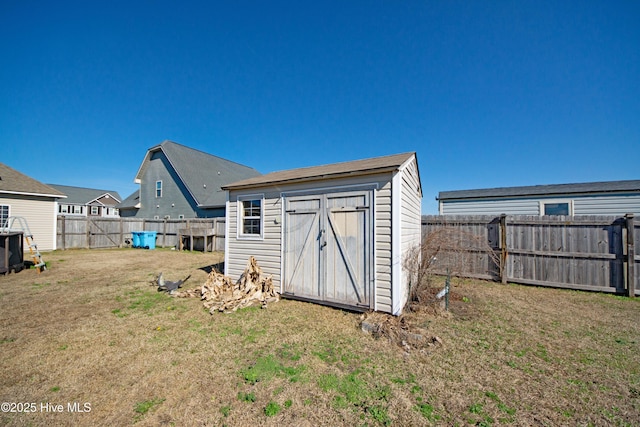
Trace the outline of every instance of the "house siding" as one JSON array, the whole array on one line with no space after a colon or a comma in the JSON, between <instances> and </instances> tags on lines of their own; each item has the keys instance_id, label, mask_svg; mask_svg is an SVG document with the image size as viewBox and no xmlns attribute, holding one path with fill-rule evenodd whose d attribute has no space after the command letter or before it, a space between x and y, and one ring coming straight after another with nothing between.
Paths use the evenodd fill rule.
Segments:
<instances>
[{"instance_id":1,"label":"house siding","mask_svg":"<svg viewBox=\"0 0 640 427\"><path fill-rule=\"evenodd\" d=\"M584 197L574 198L574 215L607 215L622 216L628 213L633 213L640 216L640 195L620 195L616 196Z\"/></svg>"},{"instance_id":2,"label":"house siding","mask_svg":"<svg viewBox=\"0 0 640 427\"><path fill-rule=\"evenodd\" d=\"M3 195L0 199L0 205L10 205L9 212L10 216L19 217L24 217L27 221L30 230L33 237L33 243L35 243L40 251L56 250L56 228L57 204L52 198L38 197L14 196ZM25 244L25 252L29 247Z\"/></svg>"},{"instance_id":3,"label":"house siding","mask_svg":"<svg viewBox=\"0 0 640 427\"><path fill-rule=\"evenodd\" d=\"M631 194L617 195L573 195L555 195L547 197L538 197L484 200L454 201L440 201L440 215L499 215L503 213L513 215L541 215L541 202L556 200L569 200L573 202L573 215L607 215L622 216L629 212L640 216L640 195Z\"/></svg>"},{"instance_id":4,"label":"house siding","mask_svg":"<svg viewBox=\"0 0 640 427\"><path fill-rule=\"evenodd\" d=\"M144 184L140 186L141 206L135 213L134 217L147 218L163 218L168 217L173 219L178 218L182 215L186 218L224 216L224 209L207 211L199 209L168 160L162 151L153 152L143 173L142 181ZM156 181L162 181L162 197L156 198ZM123 217L127 214L123 212Z\"/></svg>"},{"instance_id":5,"label":"house siding","mask_svg":"<svg viewBox=\"0 0 640 427\"><path fill-rule=\"evenodd\" d=\"M450 201L440 202L440 215L499 215L503 213L518 215L539 215L539 199L528 199L524 200L514 199L508 200Z\"/></svg>"}]
</instances>

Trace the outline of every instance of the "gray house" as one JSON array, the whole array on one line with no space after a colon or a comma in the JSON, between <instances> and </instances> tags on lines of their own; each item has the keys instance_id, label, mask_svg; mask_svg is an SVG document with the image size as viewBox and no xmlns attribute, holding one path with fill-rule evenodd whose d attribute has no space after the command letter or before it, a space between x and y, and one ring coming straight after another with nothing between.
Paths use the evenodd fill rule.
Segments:
<instances>
[{"instance_id":1,"label":"gray house","mask_svg":"<svg viewBox=\"0 0 640 427\"><path fill-rule=\"evenodd\" d=\"M116 206L121 202L122 198L116 191L95 189L63 185L51 184L47 184L51 187L65 194L67 198L58 204L58 215L81 217L119 218L119 211Z\"/></svg>"},{"instance_id":2,"label":"gray house","mask_svg":"<svg viewBox=\"0 0 640 427\"><path fill-rule=\"evenodd\" d=\"M640 180L619 181L530 186L451 191L440 192L438 198L440 215L499 215L503 213L515 215L608 215L621 216L629 213L640 214Z\"/></svg>"},{"instance_id":3,"label":"gray house","mask_svg":"<svg viewBox=\"0 0 640 427\"><path fill-rule=\"evenodd\" d=\"M224 185L228 193L226 223L225 274L239 278L250 256L254 256L266 274L272 274L275 288L282 296L357 310L376 310L400 315L407 299L411 276L403 269L404 253L421 242L421 206L422 190L415 152L370 159L276 172Z\"/></svg>"},{"instance_id":4,"label":"gray house","mask_svg":"<svg viewBox=\"0 0 640 427\"><path fill-rule=\"evenodd\" d=\"M225 217L226 192L220 187L232 182L261 175L255 169L170 141L165 141L148 150L135 178L135 182L140 184L140 189L118 205L121 217L132 217L152 219L171 219Z\"/></svg>"}]
</instances>

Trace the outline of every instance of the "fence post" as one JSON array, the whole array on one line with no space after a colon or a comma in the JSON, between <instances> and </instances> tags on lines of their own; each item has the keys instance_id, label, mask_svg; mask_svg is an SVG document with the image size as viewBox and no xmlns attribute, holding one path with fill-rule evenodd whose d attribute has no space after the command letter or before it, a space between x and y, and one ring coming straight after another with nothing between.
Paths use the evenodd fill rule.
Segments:
<instances>
[{"instance_id":1,"label":"fence post","mask_svg":"<svg viewBox=\"0 0 640 427\"><path fill-rule=\"evenodd\" d=\"M61 216L61 226L61 240L62 250L66 250L66 216Z\"/></svg>"},{"instance_id":2,"label":"fence post","mask_svg":"<svg viewBox=\"0 0 640 427\"><path fill-rule=\"evenodd\" d=\"M123 219L121 218L119 218L119 248L122 248L124 244L123 225Z\"/></svg>"},{"instance_id":3,"label":"fence post","mask_svg":"<svg viewBox=\"0 0 640 427\"><path fill-rule=\"evenodd\" d=\"M212 226L213 230L212 247L212 252L215 252L217 249L217 236L218 222L218 218L214 218Z\"/></svg>"},{"instance_id":4,"label":"fence post","mask_svg":"<svg viewBox=\"0 0 640 427\"><path fill-rule=\"evenodd\" d=\"M165 216L163 226L163 233L162 246L163 248L166 247L166 243L167 225L167 219Z\"/></svg>"},{"instance_id":5,"label":"fence post","mask_svg":"<svg viewBox=\"0 0 640 427\"><path fill-rule=\"evenodd\" d=\"M507 233L506 214L501 214L500 219L500 246L501 250L500 261L500 270L501 282L506 285L507 282L507 263L506 265L508 255L507 246Z\"/></svg>"},{"instance_id":6,"label":"fence post","mask_svg":"<svg viewBox=\"0 0 640 427\"><path fill-rule=\"evenodd\" d=\"M86 227L86 249L91 249L91 221L87 216Z\"/></svg>"},{"instance_id":7,"label":"fence post","mask_svg":"<svg viewBox=\"0 0 640 427\"><path fill-rule=\"evenodd\" d=\"M634 230L634 213L629 213L625 215L626 221L626 227L627 231L626 235L627 257L627 274L626 276L628 297L635 297L635 253Z\"/></svg>"}]
</instances>

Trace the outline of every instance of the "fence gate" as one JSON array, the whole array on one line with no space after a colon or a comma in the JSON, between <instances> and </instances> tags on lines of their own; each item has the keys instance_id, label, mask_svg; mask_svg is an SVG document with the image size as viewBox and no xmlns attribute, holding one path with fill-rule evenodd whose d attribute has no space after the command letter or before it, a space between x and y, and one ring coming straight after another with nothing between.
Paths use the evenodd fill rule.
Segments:
<instances>
[{"instance_id":1,"label":"fence gate","mask_svg":"<svg viewBox=\"0 0 640 427\"><path fill-rule=\"evenodd\" d=\"M369 191L346 192L285 197L284 242L283 248L284 270L283 290L285 295L332 304L363 308L370 308L372 303L371 278L372 257L371 218L371 195Z\"/></svg>"}]
</instances>

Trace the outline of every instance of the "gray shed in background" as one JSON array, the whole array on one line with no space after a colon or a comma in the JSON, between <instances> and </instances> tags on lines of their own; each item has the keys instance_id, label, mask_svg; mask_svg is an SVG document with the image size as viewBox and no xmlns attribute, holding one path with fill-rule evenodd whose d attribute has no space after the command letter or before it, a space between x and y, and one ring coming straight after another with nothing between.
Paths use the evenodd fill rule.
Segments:
<instances>
[{"instance_id":1,"label":"gray shed in background","mask_svg":"<svg viewBox=\"0 0 640 427\"><path fill-rule=\"evenodd\" d=\"M228 191L226 223L225 274L237 278L242 273L250 256L254 256L266 274L271 274L277 291L287 297L358 310L375 310L400 315L408 295L409 277L402 267L403 255L410 248L421 243L421 203L422 193L416 153L405 153L389 156L271 173L222 186Z\"/></svg>"},{"instance_id":2,"label":"gray shed in background","mask_svg":"<svg viewBox=\"0 0 640 427\"><path fill-rule=\"evenodd\" d=\"M515 215L603 215L622 216L629 212L640 216L640 180L629 180L625 181L595 182L589 183L546 185L451 191L440 192L438 198L440 215L499 215L503 213Z\"/></svg>"}]
</instances>

